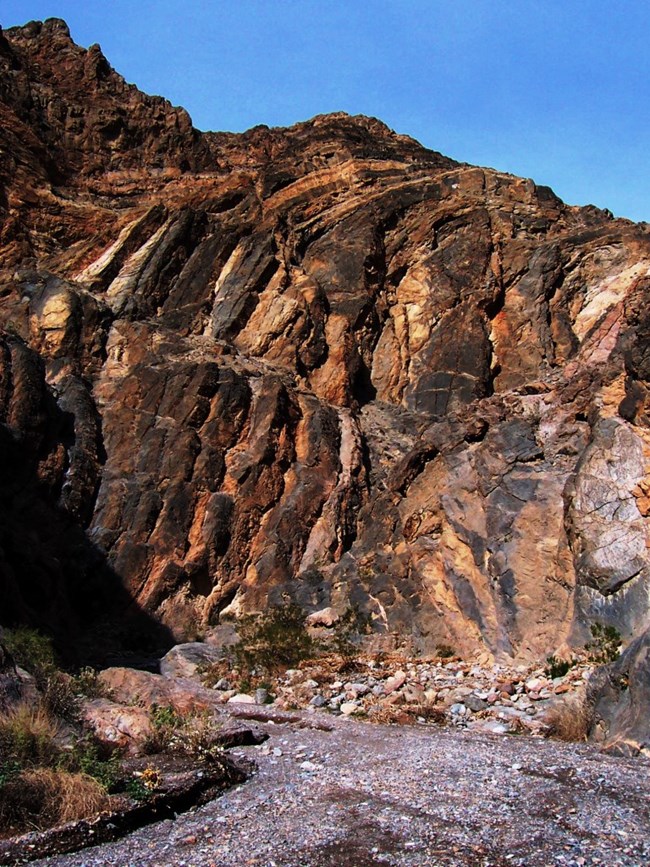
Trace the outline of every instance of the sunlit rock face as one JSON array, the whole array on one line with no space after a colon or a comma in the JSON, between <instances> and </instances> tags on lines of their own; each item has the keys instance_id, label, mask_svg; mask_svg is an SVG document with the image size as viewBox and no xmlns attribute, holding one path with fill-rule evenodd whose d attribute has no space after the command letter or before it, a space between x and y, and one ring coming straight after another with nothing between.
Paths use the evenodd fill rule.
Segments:
<instances>
[{"instance_id":1,"label":"sunlit rock face","mask_svg":"<svg viewBox=\"0 0 650 867\"><path fill-rule=\"evenodd\" d=\"M357 605L371 615L377 645L405 642L424 651L446 643L459 650L530 659L588 639L591 621L614 625L629 638L649 617L648 518L650 507L648 384L650 377L650 237L645 228L595 209L565 206L550 190L520 178L455 162L368 118L327 114L288 129L256 128L242 135L197 132L185 112L124 82L95 46L86 51L73 43L62 21L5 30L0 39L0 321L0 433L3 468L0 576L5 619L74 623L137 610L182 638L230 616L293 599L308 611Z\"/></svg>"}]
</instances>

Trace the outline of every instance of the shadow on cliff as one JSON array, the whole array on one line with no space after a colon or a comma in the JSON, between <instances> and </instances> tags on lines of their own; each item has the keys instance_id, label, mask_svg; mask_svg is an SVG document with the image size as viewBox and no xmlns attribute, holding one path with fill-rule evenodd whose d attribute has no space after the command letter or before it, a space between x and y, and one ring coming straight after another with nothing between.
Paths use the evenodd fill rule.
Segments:
<instances>
[{"instance_id":1,"label":"shadow on cliff","mask_svg":"<svg viewBox=\"0 0 650 867\"><path fill-rule=\"evenodd\" d=\"M0 425L0 624L6 626L27 625L51 636L63 659L72 664L89 663L99 666L118 661L135 666L144 665L166 651L174 642L171 633L138 605L108 562L105 552L92 543L80 521L72 514L59 506L47 477L47 458L40 460L25 443L16 439L7 427Z\"/></svg>"}]
</instances>

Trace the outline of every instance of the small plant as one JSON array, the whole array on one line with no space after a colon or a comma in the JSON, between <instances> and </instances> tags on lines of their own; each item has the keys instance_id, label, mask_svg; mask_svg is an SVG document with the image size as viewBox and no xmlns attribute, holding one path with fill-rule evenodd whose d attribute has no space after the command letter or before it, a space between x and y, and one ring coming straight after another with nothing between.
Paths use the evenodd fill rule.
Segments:
<instances>
[{"instance_id":1,"label":"small plant","mask_svg":"<svg viewBox=\"0 0 650 867\"><path fill-rule=\"evenodd\" d=\"M592 623L590 629L593 640L584 646L587 651L590 659L594 664L603 665L613 662L619 657L622 638L621 635L615 627L598 623Z\"/></svg>"},{"instance_id":2,"label":"small plant","mask_svg":"<svg viewBox=\"0 0 650 867\"><path fill-rule=\"evenodd\" d=\"M562 702L555 705L546 712L544 719L547 729L548 736L569 742L583 741L587 739L593 723L593 710L584 697Z\"/></svg>"},{"instance_id":3,"label":"small plant","mask_svg":"<svg viewBox=\"0 0 650 867\"><path fill-rule=\"evenodd\" d=\"M67 673L54 669L46 678L41 688L43 706L53 715L69 722L75 722L79 719L80 711L80 700L74 688L73 678Z\"/></svg>"},{"instance_id":4,"label":"small plant","mask_svg":"<svg viewBox=\"0 0 650 867\"><path fill-rule=\"evenodd\" d=\"M551 655L546 658L547 664L544 671L546 677L553 679L564 677L575 664L575 660L563 660Z\"/></svg>"},{"instance_id":5,"label":"small plant","mask_svg":"<svg viewBox=\"0 0 650 867\"><path fill-rule=\"evenodd\" d=\"M186 754L198 761L207 762L214 762L223 752L223 748L218 738L218 727L209 711L191 714L184 718L183 726L177 732L170 745L171 749Z\"/></svg>"},{"instance_id":6,"label":"small plant","mask_svg":"<svg viewBox=\"0 0 650 867\"><path fill-rule=\"evenodd\" d=\"M20 773L21 769L20 763L12 759L11 759L0 762L0 789L8 782Z\"/></svg>"},{"instance_id":7,"label":"small plant","mask_svg":"<svg viewBox=\"0 0 650 867\"><path fill-rule=\"evenodd\" d=\"M83 774L72 774L62 769L38 768L25 770L15 776L0 789L0 830L14 832L35 829L44 829L54 825L92 816L110 806L109 796L97 781Z\"/></svg>"},{"instance_id":8,"label":"small plant","mask_svg":"<svg viewBox=\"0 0 650 867\"><path fill-rule=\"evenodd\" d=\"M183 718L172 705L160 706L154 703L150 713L151 733L144 743L145 752L151 754L162 752L168 748L173 738L184 723Z\"/></svg>"},{"instance_id":9,"label":"small plant","mask_svg":"<svg viewBox=\"0 0 650 867\"><path fill-rule=\"evenodd\" d=\"M109 752L89 734L75 742L70 752L61 759L60 766L71 772L80 772L97 780L107 792L111 793L116 790L121 777L121 764L119 754L115 751Z\"/></svg>"},{"instance_id":10,"label":"small plant","mask_svg":"<svg viewBox=\"0 0 650 867\"><path fill-rule=\"evenodd\" d=\"M317 645L305 628L303 610L293 602L274 608L258 617L241 618L238 625L241 640L232 648L239 665L248 670L261 669L268 672L274 672L283 667L293 667L303 660L312 657L317 649Z\"/></svg>"},{"instance_id":11,"label":"small plant","mask_svg":"<svg viewBox=\"0 0 650 867\"><path fill-rule=\"evenodd\" d=\"M56 744L56 738L59 732L59 724L43 706L33 707L26 705L19 705L0 716L0 753L6 761L15 763L20 767L49 766L56 763L59 753L59 749Z\"/></svg>"},{"instance_id":12,"label":"small plant","mask_svg":"<svg viewBox=\"0 0 650 867\"><path fill-rule=\"evenodd\" d=\"M82 696L88 699L99 698L111 698L112 691L107 687L103 683L100 679L97 670L91 667L83 667L77 674L72 677L72 688L75 694Z\"/></svg>"},{"instance_id":13,"label":"small plant","mask_svg":"<svg viewBox=\"0 0 650 867\"><path fill-rule=\"evenodd\" d=\"M152 732L145 744L145 752L151 754L166 751L180 752L201 761L210 761L223 751L218 739L218 727L209 711L193 712L183 715L179 714L172 706L158 706L154 705L150 716Z\"/></svg>"},{"instance_id":14,"label":"small plant","mask_svg":"<svg viewBox=\"0 0 650 867\"><path fill-rule=\"evenodd\" d=\"M344 664L350 665L358 653L361 636L369 632L371 620L369 615L362 612L358 606L354 605L346 610L335 625L332 639L335 651L343 658Z\"/></svg>"},{"instance_id":15,"label":"small plant","mask_svg":"<svg viewBox=\"0 0 650 867\"><path fill-rule=\"evenodd\" d=\"M57 659L50 639L34 630L26 627L4 630L3 642L17 665L25 669L34 676L39 688L44 684L47 678L57 668Z\"/></svg>"},{"instance_id":16,"label":"small plant","mask_svg":"<svg viewBox=\"0 0 650 867\"><path fill-rule=\"evenodd\" d=\"M449 645L444 643L436 644L436 656L441 659L448 659L454 657L456 654L454 648Z\"/></svg>"}]
</instances>

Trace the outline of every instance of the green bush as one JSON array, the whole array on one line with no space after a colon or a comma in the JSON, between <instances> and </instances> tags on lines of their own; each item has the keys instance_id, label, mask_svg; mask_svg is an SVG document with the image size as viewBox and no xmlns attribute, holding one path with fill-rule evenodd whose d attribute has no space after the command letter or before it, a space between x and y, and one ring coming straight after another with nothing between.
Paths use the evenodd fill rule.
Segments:
<instances>
[{"instance_id":1,"label":"green bush","mask_svg":"<svg viewBox=\"0 0 650 867\"><path fill-rule=\"evenodd\" d=\"M72 677L72 688L76 695L82 696L88 699L101 698L112 698L112 692L99 678L99 673L93 667L83 667L77 674Z\"/></svg>"},{"instance_id":2,"label":"green bush","mask_svg":"<svg viewBox=\"0 0 650 867\"><path fill-rule=\"evenodd\" d=\"M3 641L17 665L23 668L33 675L37 686L41 693L43 706L52 716L59 717L71 722L77 721L79 713L79 703L75 693L72 677L59 669L57 658L50 639L34 630L26 627L19 627L15 629L5 630Z\"/></svg>"},{"instance_id":3,"label":"green bush","mask_svg":"<svg viewBox=\"0 0 650 867\"><path fill-rule=\"evenodd\" d=\"M257 617L242 618L238 623L240 641L232 647L237 662L248 670L259 669L269 672L273 672L283 668L293 667L303 660L313 657L319 647L308 633L304 623L305 616L303 610L293 602L272 609Z\"/></svg>"},{"instance_id":4,"label":"green bush","mask_svg":"<svg viewBox=\"0 0 650 867\"><path fill-rule=\"evenodd\" d=\"M63 768L71 772L79 772L91 777L101 784L107 792L112 793L117 789L122 775L120 756L116 750L111 751L99 743L90 735L85 735L74 742L71 750L63 756L59 764Z\"/></svg>"},{"instance_id":5,"label":"green bush","mask_svg":"<svg viewBox=\"0 0 650 867\"><path fill-rule=\"evenodd\" d=\"M453 657L457 654L454 648L449 645L444 643L436 644L436 654L438 658L443 659L448 659Z\"/></svg>"},{"instance_id":6,"label":"green bush","mask_svg":"<svg viewBox=\"0 0 650 867\"><path fill-rule=\"evenodd\" d=\"M34 630L26 627L16 627L18 628L5 630L3 638L4 643L17 665L25 669L34 676L40 689L48 676L57 668L57 659L50 639Z\"/></svg>"},{"instance_id":7,"label":"green bush","mask_svg":"<svg viewBox=\"0 0 650 867\"><path fill-rule=\"evenodd\" d=\"M144 745L145 753L152 754L162 752L168 748L175 734L184 725L184 719L172 705L160 706L154 703L151 708L150 714L151 732Z\"/></svg>"},{"instance_id":8,"label":"green bush","mask_svg":"<svg viewBox=\"0 0 650 867\"><path fill-rule=\"evenodd\" d=\"M370 629L371 618L368 614L364 614L356 604L346 610L334 626L332 642L335 650L343 659L347 663L351 662L358 653L361 636L368 633Z\"/></svg>"},{"instance_id":9,"label":"green bush","mask_svg":"<svg viewBox=\"0 0 650 867\"><path fill-rule=\"evenodd\" d=\"M545 676L552 679L564 677L575 664L575 660L563 660L551 655L546 658L547 665L545 668Z\"/></svg>"},{"instance_id":10,"label":"green bush","mask_svg":"<svg viewBox=\"0 0 650 867\"><path fill-rule=\"evenodd\" d=\"M13 759L8 759L0 762L0 789L8 782L10 781L20 773L21 769L20 763Z\"/></svg>"},{"instance_id":11,"label":"green bush","mask_svg":"<svg viewBox=\"0 0 650 867\"><path fill-rule=\"evenodd\" d=\"M593 623L590 628L593 640L585 645L588 654L591 661L599 665L604 665L615 661L620 656L620 647L622 639L621 635L615 627L611 626L605 626L599 623Z\"/></svg>"},{"instance_id":12,"label":"green bush","mask_svg":"<svg viewBox=\"0 0 650 867\"><path fill-rule=\"evenodd\" d=\"M68 722L78 722L80 714L80 700L75 690L73 676L58 670L52 670L41 686L42 701L47 710L54 716L59 717Z\"/></svg>"}]
</instances>

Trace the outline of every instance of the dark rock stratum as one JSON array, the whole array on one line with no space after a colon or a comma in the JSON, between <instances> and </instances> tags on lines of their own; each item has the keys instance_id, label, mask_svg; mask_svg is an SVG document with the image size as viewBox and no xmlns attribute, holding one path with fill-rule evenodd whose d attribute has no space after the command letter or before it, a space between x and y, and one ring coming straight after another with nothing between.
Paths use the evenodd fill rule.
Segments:
<instances>
[{"instance_id":1,"label":"dark rock stratum","mask_svg":"<svg viewBox=\"0 0 650 867\"><path fill-rule=\"evenodd\" d=\"M408 641L415 650L451 643L457 650L528 659L586 642L591 622L615 625L628 640L645 630L649 613L650 422L647 409L650 374L650 236L646 228L591 207L571 207L531 181L453 161L365 116L325 115L287 129L256 128L240 135L197 132L185 111L141 93L112 70L98 46L78 48L62 21L50 20L0 32L0 573L1 621L55 625L62 637L105 622L163 626L179 639L221 619L291 598L308 610L356 605L371 615L377 641Z\"/></svg>"}]
</instances>

